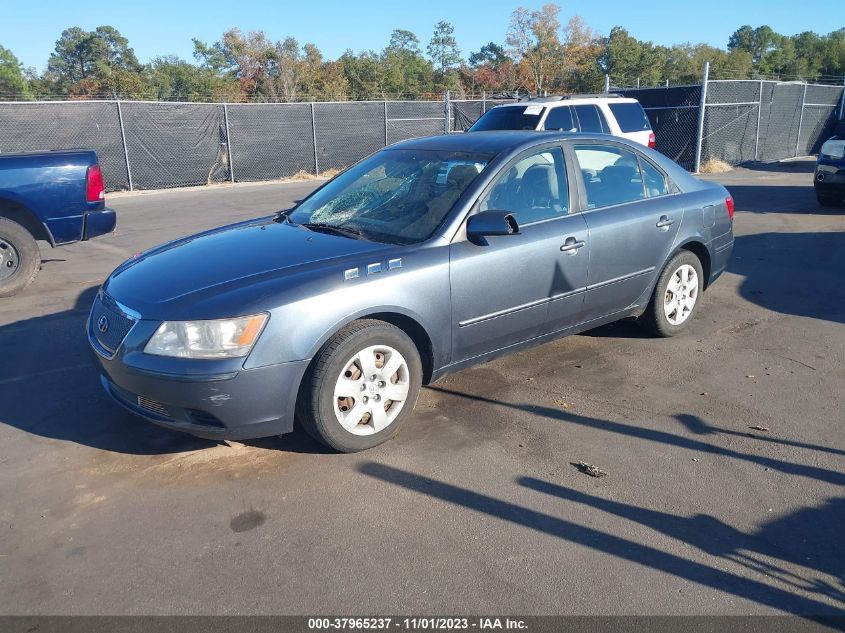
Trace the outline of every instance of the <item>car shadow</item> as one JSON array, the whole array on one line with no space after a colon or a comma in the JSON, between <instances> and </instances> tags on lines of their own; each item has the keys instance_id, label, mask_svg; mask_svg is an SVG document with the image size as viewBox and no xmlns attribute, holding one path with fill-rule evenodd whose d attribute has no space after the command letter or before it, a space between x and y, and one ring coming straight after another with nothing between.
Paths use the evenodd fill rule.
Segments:
<instances>
[{"instance_id":1,"label":"car shadow","mask_svg":"<svg viewBox=\"0 0 845 633\"><path fill-rule=\"evenodd\" d=\"M841 279L845 266L845 232L814 232L810 233L762 233L737 237L732 257L727 270L744 278L739 289L740 295L748 301L773 312L818 319L845 324L845 286Z\"/></svg>"},{"instance_id":2,"label":"car shadow","mask_svg":"<svg viewBox=\"0 0 845 633\"><path fill-rule=\"evenodd\" d=\"M79 294L72 309L45 316L36 317L0 326L0 357L15 361L0 365L0 424L4 424L41 437L72 442L111 452L141 455L173 454L213 447L221 443L156 426L122 409L107 396L101 387L98 374L91 359L85 332L85 322L98 287L93 285ZM327 450L302 432L296 432L281 438L270 438L245 444L291 452L321 453Z\"/></svg>"}]
</instances>

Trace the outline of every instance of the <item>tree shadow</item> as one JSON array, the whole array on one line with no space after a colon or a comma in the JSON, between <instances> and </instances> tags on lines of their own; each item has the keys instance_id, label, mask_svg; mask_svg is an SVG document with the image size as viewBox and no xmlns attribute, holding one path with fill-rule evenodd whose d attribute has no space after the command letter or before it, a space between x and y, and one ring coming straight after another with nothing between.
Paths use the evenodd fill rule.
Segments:
<instances>
[{"instance_id":1,"label":"tree shadow","mask_svg":"<svg viewBox=\"0 0 845 633\"><path fill-rule=\"evenodd\" d=\"M643 525L672 538L689 544L708 554L732 560L755 572L769 575L794 588L822 595L845 604L845 556L830 555L839 549L841 527L845 521L845 498L828 499L822 506L802 508L784 517L768 522L755 532L747 534L712 516L700 515L685 517L603 498L549 482L530 477L522 477L517 482L524 487L571 502L581 504ZM836 578L840 587L821 579L804 577L777 565L770 564L761 557L780 560L793 565L813 569Z\"/></svg>"},{"instance_id":2,"label":"tree shadow","mask_svg":"<svg viewBox=\"0 0 845 633\"><path fill-rule=\"evenodd\" d=\"M674 416L688 431L697 435L729 435L741 437L751 437L763 442L823 452L845 456L845 449L841 449L820 445L763 435L747 431L743 431L710 425L697 416L686 414L678 414Z\"/></svg>"},{"instance_id":3,"label":"tree shadow","mask_svg":"<svg viewBox=\"0 0 845 633\"><path fill-rule=\"evenodd\" d=\"M534 404L514 404L477 395L469 394L437 386L428 386L431 390L475 401L514 409L552 420L578 425L698 452L750 462L786 474L803 477L837 485L845 485L845 473L831 470L810 464L795 463L759 454L747 454L733 449L712 444L697 439L674 434L670 432L580 415L563 410Z\"/></svg>"},{"instance_id":4,"label":"tree shadow","mask_svg":"<svg viewBox=\"0 0 845 633\"><path fill-rule=\"evenodd\" d=\"M779 313L845 323L845 286L840 278L845 267L845 232L816 232L812 233L763 233L736 237L733 256L728 266L729 272L745 277L739 291L743 298L768 310Z\"/></svg>"},{"instance_id":5,"label":"tree shadow","mask_svg":"<svg viewBox=\"0 0 845 633\"><path fill-rule=\"evenodd\" d=\"M171 454L213 447L220 443L156 426L128 412L113 402L103 390L88 348L85 325L89 310L97 291L97 286L91 286L78 295L74 308L46 316L36 317L0 326L0 357L15 361L0 365L0 422L38 436L71 442L117 453L144 455ZM301 431L287 436L245 443L259 447L302 453L325 453L323 447Z\"/></svg>"},{"instance_id":6,"label":"tree shadow","mask_svg":"<svg viewBox=\"0 0 845 633\"><path fill-rule=\"evenodd\" d=\"M810 616L845 614L845 609L840 608L702 563L684 558L668 552L558 517L400 469L368 461L358 467L360 472L375 479L449 503L491 516L507 522L654 569L677 577L785 612ZM736 532L729 525L722 530L733 536Z\"/></svg>"}]
</instances>

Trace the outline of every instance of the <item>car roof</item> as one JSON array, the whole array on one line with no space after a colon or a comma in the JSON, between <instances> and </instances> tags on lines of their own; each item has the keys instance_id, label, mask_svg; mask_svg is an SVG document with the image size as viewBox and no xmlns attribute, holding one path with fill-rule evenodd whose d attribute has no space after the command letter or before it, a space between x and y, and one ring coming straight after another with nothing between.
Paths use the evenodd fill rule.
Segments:
<instances>
[{"instance_id":1,"label":"car roof","mask_svg":"<svg viewBox=\"0 0 845 633\"><path fill-rule=\"evenodd\" d=\"M610 139L624 142L626 139L599 134L539 131L531 130L527 131L519 130L496 130L433 136L408 140L391 145L388 149L404 149L437 150L457 152L464 152L496 155L504 152L513 151L539 144L560 139L572 138L583 139Z\"/></svg>"},{"instance_id":2,"label":"car roof","mask_svg":"<svg viewBox=\"0 0 845 633\"><path fill-rule=\"evenodd\" d=\"M582 97L575 96L564 99L558 98L541 98L525 101L510 103L505 103L494 107L501 107L528 106L532 105L552 108L570 105L575 105L592 104L600 102L604 102L609 104L616 103L639 103L636 99L628 97L590 97L586 96Z\"/></svg>"}]
</instances>

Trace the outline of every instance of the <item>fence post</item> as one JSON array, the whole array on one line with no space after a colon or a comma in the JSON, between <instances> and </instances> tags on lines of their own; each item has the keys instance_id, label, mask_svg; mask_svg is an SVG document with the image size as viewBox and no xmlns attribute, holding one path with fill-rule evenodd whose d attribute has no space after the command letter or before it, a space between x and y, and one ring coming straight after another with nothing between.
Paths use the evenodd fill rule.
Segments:
<instances>
[{"instance_id":1,"label":"fence post","mask_svg":"<svg viewBox=\"0 0 845 633\"><path fill-rule=\"evenodd\" d=\"M125 134L120 100L116 100L118 117L121 136L123 147L129 187L130 192L134 190L133 182Z\"/></svg>"},{"instance_id":2,"label":"fence post","mask_svg":"<svg viewBox=\"0 0 845 633\"><path fill-rule=\"evenodd\" d=\"M845 119L845 76L843 76L843 91L840 98L840 106L839 111L840 109L839 118L840 120Z\"/></svg>"},{"instance_id":3,"label":"fence post","mask_svg":"<svg viewBox=\"0 0 845 633\"><path fill-rule=\"evenodd\" d=\"M486 113L486 91L482 91L482 114Z\"/></svg>"},{"instance_id":4,"label":"fence post","mask_svg":"<svg viewBox=\"0 0 845 633\"><path fill-rule=\"evenodd\" d=\"M758 153L760 130L762 103L763 80L760 80L759 85L758 110L757 122L755 140L755 144L754 161L756 162L758 159Z\"/></svg>"},{"instance_id":5,"label":"fence post","mask_svg":"<svg viewBox=\"0 0 845 633\"><path fill-rule=\"evenodd\" d=\"M444 93L444 134L450 134L451 130L450 119L450 91L446 90Z\"/></svg>"},{"instance_id":6,"label":"fence post","mask_svg":"<svg viewBox=\"0 0 845 633\"><path fill-rule=\"evenodd\" d=\"M702 152L704 126L705 116L707 88L709 77L709 62L705 62L702 79L700 106L699 107L699 116L697 136L696 152L694 168L694 173L699 173L700 169Z\"/></svg>"},{"instance_id":7,"label":"fence post","mask_svg":"<svg viewBox=\"0 0 845 633\"><path fill-rule=\"evenodd\" d=\"M384 100L383 106L384 114L384 146L387 147L388 143L388 111L387 100Z\"/></svg>"},{"instance_id":8,"label":"fence post","mask_svg":"<svg viewBox=\"0 0 845 633\"><path fill-rule=\"evenodd\" d=\"M607 95L610 91L610 76L609 74L605 74L604 91Z\"/></svg>"},{"instance_id":9,"label":"fence post","mask_svg":"<svg viewBox=\"0 0 845 633\"><path fill-rule=\"evenodd\" d=\"M235 176L231 148L231 139L229 127L227 103L223 102L224 123L226 138L227 155L230 173L230 182L235 183Z\"/></svg>"},{"instance_id":10,"label":"fence post","mask_svg":"<svg viewBox=\"0 0 845 633\"><path fill-rule=\"evenodd\" d=\"M803 121L804 105L806 100L807 84L805 81L802 95L802 99L801 110L799 118L799 122L798 131L795 150L795 157L797 157L799 152L800 144L800 139Z\"/></svg>"},{"instance_id":11,"label":"fence post","mask_svg":"<svg viewBox=\"0 0 845 633\"><path fill-rule=\"evenodd\" d=\"M318 176L320 175L319 168L318 153L316 133L315 108L314 102L311 102L310 107L311 112L312 132L312 137L314 149L314 159L315 175Z\"/></svg>"}]
</instances>

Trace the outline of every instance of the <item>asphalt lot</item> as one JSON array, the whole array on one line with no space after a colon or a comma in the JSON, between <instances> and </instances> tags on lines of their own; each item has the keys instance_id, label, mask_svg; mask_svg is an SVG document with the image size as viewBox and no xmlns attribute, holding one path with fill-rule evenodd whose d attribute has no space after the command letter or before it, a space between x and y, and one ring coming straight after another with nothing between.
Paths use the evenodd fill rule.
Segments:
<instances>
[{"instance_id":1,"label":"asphalt lot","mask_svg":"<svg viewBox=\"0 0 845 633\"><path fill-rule=\"evenodd\" d=\"M102 393L86 349L83 325L94 291L115 265L136 252L168 239L282 208L314 187L314 182L244 186L111 197L119 216L116 235L46 252L42 274L23 295L0 302L0 613L5 614L696 614L845 613L845 431L845 209L827 210L815 204L807 162L720 174L737 199L736 248L728 273L706 294L696 319L684 335L667 341L648 338L628 322L562 340L449 377L424 390L417 411L397 439L367 453L331 455L301 433L245 444L215 444L154 427L120 410ZM610 473L599 480L581 474L571 462L591 462Z\"/></svg>"}]
</instances>

